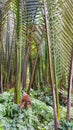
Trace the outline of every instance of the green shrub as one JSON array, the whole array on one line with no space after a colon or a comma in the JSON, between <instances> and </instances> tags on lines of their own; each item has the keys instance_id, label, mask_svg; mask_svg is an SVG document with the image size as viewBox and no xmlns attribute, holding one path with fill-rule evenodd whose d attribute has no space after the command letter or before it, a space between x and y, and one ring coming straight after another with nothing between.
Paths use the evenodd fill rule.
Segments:
<instances>
[{"instance_id":1,"label":"green shrub","mask_svg":"<svg viewBox=\"0 0 73 130\"><path fill-rule=\"evenodd\" d=\"M26 129L31 130L54 130L54 121L53 108L48 105L50 104L46 105L46 102L50 102L51 105L52 101L52 97L48 97L48 94L45 98L45 100L42 98L42 101L41 101L40 97L44 97L42 92L39 98L40 99L40 100L36 99L36 94L37 92L34 93L33 89L30 95L31 95L32 104L32 108L25 109L21 109L18 105L13 102L13 93L9 93L5 92L1 95L0 96L0 102L1 100L0 107L0 130L28 130ZM70 123L65 121L66 117L66 108L62 106L60 108L62 114L61 115L60 127L59 130L68 130L66 129L70 128L70 130L73 130L73 121ZM72 115L73 114L73 110L71 110ZM45 102L41 102L43 101Z\"/></svg>"}]
</instances>

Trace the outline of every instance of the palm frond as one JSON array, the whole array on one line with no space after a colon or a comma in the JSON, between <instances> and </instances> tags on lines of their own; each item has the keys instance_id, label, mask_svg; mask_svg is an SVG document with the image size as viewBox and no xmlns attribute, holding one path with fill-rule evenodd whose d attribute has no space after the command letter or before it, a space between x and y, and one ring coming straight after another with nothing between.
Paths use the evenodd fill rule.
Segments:
<instances>
[{"instance_id":1,"label":"palm frond","mask_svg":"<svg viewBox=\"0 0 73 130\"><path fill-rule=\"evenodd\" d=\"M60 81L63 75L63 73L66 73L68 79L69 73L70 64L71 58L71 54L73 46L73 35L72 30L73 22L72 17L73 7L72 9L73 2L68 0L69 1L61 2L63 1L58 2L51 0L53 1L47 1L48 5L47 4L48 8L48 13L49 29L51 43L51 47L52 59L53 65L55 62L55 68L54 68L56 75L58 81Z\"/></svg>"}]
</instances>

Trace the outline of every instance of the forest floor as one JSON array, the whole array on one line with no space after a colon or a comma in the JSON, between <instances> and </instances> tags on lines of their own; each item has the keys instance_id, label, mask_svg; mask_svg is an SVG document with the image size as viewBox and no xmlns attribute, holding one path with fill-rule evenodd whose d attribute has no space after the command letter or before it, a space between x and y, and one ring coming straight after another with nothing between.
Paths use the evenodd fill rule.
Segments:
<instances>
[{"instance_id":1,"label":"forest floor","mask_svg":"<svg viewBox=\"0 0 73 130\"><path fill-rule=\"evenodd\" d=\"M0 130L54 130L54 119L52 103L52 96L47 94L48 95L44 95L44 93L43 92L31 90L30 96L32 104L32 108L22 109L21 110L20 106L14 103L14 96L13 92L9 91L11 92L5 92L2 94L0 94ZM61 117L60 124L60 128L58 129L63 130L68 130L66 129L70 128L70 130L73 130L73 120L70 122L66 122L66 111L67 109L65 104L61 105L60 106ZM73 115L73 108L71 111L71 115Z\"/></svg>"}]
</instances>

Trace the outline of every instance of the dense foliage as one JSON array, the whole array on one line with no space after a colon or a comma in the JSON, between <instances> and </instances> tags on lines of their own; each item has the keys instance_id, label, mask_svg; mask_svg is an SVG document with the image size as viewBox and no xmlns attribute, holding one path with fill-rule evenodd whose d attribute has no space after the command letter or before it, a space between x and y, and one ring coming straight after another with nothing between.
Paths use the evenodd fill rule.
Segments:
<instances>
[{"instance_id":1,"label":"dense foliage","mask_svg":"<svg viewBox=\"0 0 73 130\"><path fill-rule=\"evenodd\" d=\"M13 94L12 92L8 93L10 92L5 92L1 95L0 96L0 130L54 130L54 123L53 108L51 107L52 103L52 101L50 97L46 96L44 102L44 104L41 100L42 98L43 100L44 99L44 95L42 93L44 92L41 92L41 95L38 97L40 100L39 100L37 99L37 93L39 93L39 92L35 92L32 90L30 95L31 95L32 104L32 108L24 109L23 110L18 106L20 105L14 104L13 99ZM60 123L60 130L67 130L67 128L71 128L69 129L72 130L73 128L73 121L70 123L65 121L66 113L66 108L62 106L61 107L61 112L62 110L61 119L62 119ZM46 101L49 102L49 105L46 105ZM41 99L40 99L40 98L41 96ZM73 114L73 111L72 112Z\"/></svg>"}]
</instances>

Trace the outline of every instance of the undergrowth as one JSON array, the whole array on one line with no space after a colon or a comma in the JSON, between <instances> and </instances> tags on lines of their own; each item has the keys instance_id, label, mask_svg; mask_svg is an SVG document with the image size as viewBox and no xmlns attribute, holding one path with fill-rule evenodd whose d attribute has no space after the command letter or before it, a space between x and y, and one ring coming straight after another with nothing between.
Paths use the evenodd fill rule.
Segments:
<instances>
[{"instance_id":1,"label":"undergrowth","mask_svg":"<svg viewBox=\"0 0 73 130\"><path fill-rule=\"evenodd\" d=\"M52 104L52 98L50 97L48 97L48 95L44 97L44 96L42 93L38 98L37 100L37 92L31 91L31 94L32 108L24 109L23 110L18 106L20 105L14 104L13 99L14 96L13 93L5 92L4 93L0 95L0 130L54 130L54 118ZM66 115L66 108L61 106L61 113L62 111L61 118L62 120L60 122L60 128L58 129L63 130L67 130L67 128L70 128L70 130L73 130L73 122L70 123L65 121ZM46 104L47 101L47 106Z\"/></svg>"}]
</instances>

